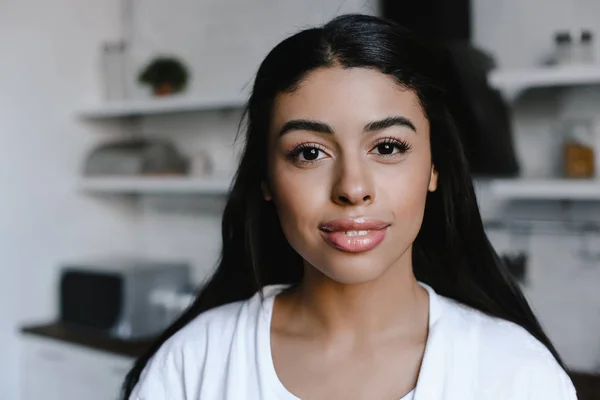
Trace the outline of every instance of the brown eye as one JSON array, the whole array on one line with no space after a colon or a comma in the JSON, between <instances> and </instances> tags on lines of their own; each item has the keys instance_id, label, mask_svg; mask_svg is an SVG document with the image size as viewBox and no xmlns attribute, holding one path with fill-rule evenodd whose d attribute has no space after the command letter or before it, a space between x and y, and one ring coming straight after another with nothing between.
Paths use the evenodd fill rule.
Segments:
<instances>
[{"instance_id":1,"label":"brown eye","mask_svg":"<svg viewBox=\"0 0 600 400\"><path fill-rule=\"evenodd\" d=\"M375 145L375 147L371 151L376 154L384 156L388 156L407 153L406 152L410 149L410 145L407 143L394 138L386 138Z\"/></svg>"},{"instance_id":2,"label":"brown eye","mask_svg":"<svg viewBox=\"0 0 600 400\"><path fill-rule=\"evenodd\" d=\"M392 144L388 143L381 143L376 146L376 148L379 154L385 155L389 155L393 154L396 146Z\"/></svg>"},{"instance_id":3,"label":"brown eye","mask_svg":"<svg viewBox=\"0 0 600 400\"><path fill-rule=\"evenodd\" d=\"M290 159L300 163L310 163L319 161L327 157L327 153L316 144L300 144L287 153L287 157Z\"/></svg>"},{"instance_id":4,"label":"brown eye","mask_svg":"<svg viewBox=\"0 0 600 400\"><path fill-rule=\"evenodd\" d=\"M312 147L314 148L306 148L301 151L299 155L300 156L305 160L308 161L313 161L317 159L319 155L320 150L316 148Z\"/></svg>"}]
</instances>

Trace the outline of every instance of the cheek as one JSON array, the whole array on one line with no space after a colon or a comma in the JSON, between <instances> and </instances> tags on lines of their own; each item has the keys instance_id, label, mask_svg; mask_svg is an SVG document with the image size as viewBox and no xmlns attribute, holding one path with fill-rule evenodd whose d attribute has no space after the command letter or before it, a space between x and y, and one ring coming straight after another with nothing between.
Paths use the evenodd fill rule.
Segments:
<instances>
[{"instance_id":1,"label":"cheek","mask_svg":"<svg viewBox=\"0 0 600 400\"><path fill-rule=\"evenodd\" d=\"M276 206L282 228L289 241L293 241L292 236L296 236L297 232L307 230L319 223L318 219L319 211L330 201L329 190L329 174L321 168L310 171L298 169L283 162L275 161L271 175L273 200Z\"/></svg>"},{"instance_id":2,"label":"cheek","mask_svg":"<svg viewBox=\"0 0 600 400\"><path fill-rule=\"evenodd\" d=\"M396 223L416 235L420 227L422 221L428 190L431 171L431 166L427 158L423 157L418 159L414 158L398 168L382 172L376 175L376 186L378 190L377 196L380 204L390 210Z\"/></svg>"}]
</instances>

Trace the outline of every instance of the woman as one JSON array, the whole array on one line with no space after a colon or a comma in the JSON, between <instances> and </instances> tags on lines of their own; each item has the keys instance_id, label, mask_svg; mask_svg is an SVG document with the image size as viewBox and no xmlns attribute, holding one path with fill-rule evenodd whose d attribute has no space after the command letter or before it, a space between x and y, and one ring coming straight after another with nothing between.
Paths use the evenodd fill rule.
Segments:
<instances>
[{"instance_id":1,"label":"woman","mask_svg":"<svg viewBox=\"0 0 600 400\"><path fill-rule=\"evenodd\" d=\"M510 279L485 235L458 133L448 112L441 82L444 68L435 53L398 26L373 17L352 15L338 17L321 28L307 29L287 39L273 49L259 68L247 109L248 125L245 150L222 220L223 251L218 268L186 312L135 365L124 385L125 398L138 400L255 399L576 399L574 390L555 351L514 282Z\"/></svg>"}]
</instances>

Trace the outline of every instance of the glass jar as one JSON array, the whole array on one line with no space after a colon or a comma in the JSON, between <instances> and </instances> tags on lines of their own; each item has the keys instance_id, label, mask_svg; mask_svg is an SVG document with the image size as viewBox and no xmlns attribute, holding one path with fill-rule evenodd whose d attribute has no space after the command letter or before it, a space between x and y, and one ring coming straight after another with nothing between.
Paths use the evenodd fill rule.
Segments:
<instances>
[{"instance_id":1,"label":"glass jar","mask_svg":"<svg viewBox=\"0 0 600 400\"><path fill-rule=\"evenodd\" d=\"M579 120L572 120L565 122L564 127L563 158L563 168L565 177L570 178L590 178L594 176L595 172L595 163L594 144L595 142L593 124L592 120L583 119Z\"/></svg>"}]
</instances>

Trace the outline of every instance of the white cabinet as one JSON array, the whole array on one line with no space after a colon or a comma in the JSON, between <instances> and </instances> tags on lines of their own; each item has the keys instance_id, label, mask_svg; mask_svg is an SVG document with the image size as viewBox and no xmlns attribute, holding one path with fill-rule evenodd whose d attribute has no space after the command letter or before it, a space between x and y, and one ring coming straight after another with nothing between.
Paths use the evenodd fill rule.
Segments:
<instances>
[{"instance_id":1,"label":"white cabinet","mask_svg":"<svg viewBox=\"0 0 600 400\"><path fill-rule=\"evenodd\" d=\"M23 367L21 396L21 400L115 400L119 398L119 393L124 377L133 364L133 359L90 349L84 347L31 335L22 335Z\"/></svg>"}]
</instances>

